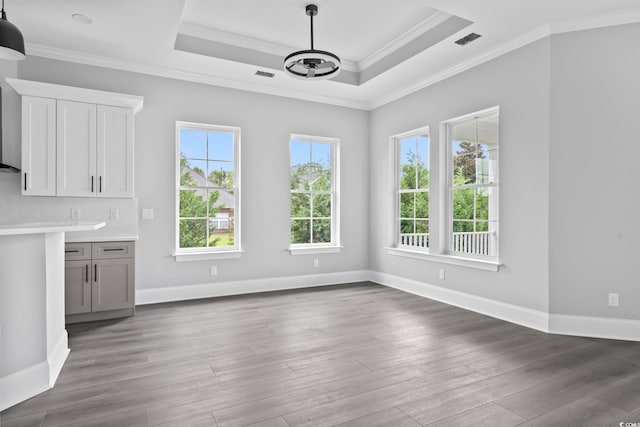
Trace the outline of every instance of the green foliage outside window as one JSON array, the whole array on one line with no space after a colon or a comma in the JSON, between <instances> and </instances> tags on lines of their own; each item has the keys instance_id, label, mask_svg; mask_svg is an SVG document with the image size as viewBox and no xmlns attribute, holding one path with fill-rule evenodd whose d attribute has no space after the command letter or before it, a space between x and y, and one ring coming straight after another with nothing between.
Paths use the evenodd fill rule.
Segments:
<instances>
[{"instance_id":1,"label":"green foliage outside window","mask_svg":"<svg viewBox=\"0 0 640 427\"><path fill-rule=\"evenodd\" d=\"M316 162L309 162L292 166L290 172L291 192L291 244L315 243L326 243L331 242L331 211L332 207L331 184L331 169Z\"/></svg>"}]
</instances>

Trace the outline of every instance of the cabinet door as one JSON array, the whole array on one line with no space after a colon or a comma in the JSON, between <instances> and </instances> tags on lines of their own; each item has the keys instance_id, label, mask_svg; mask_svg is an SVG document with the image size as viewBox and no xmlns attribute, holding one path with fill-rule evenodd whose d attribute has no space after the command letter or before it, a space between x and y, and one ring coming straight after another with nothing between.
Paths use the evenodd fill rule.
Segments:
<instances>
[{"instance_id":1,"label":"cabinet door","mask_svg":"<svg viewBox=\"0 0 640 427\"><path fill-rule=\"evenodd\" d=\"M56 196L56 101L52 99L26 96L22 97L22 195Z\"/></svg>"},{"instance_id":2,"label":"cabinet door","mask_svg":"<svg viewBox=\"0 0 640 427\"><path fill-rule=\"evenodd\" d=\"M99 105L97 109L97 126L98 130L97 139L97 155L98 197L133 198L133 138L134 134L133 119L133 113L131 109Z\"/></svg>"},{"instance_id":3,"label":"cabinet door","mask_svg":"<svg viewBox=\"0 0 640 427\"><path fill-rule=\"evenodd\" d=\"M92 284L92 311L94 312L134 307L134 259L112 259L106 260L93 261L94 267L94 280Z\"/></svg>"},{"instance_id":4,"label":"cabinet door","mask_svg":"<svg viewBox=\"0 0 640 427\"><path fill-rule=\"evenodd\" d=\"M96 164L96 105L69 101L57 101L57 196L73 196L88 197L95 196L97 187Z\"/></svg>"},{"instance_id":5,"label":"cabinet door","mask_svg":"<svg viewBox=\"0 0 640 427\"><path fill-rule=\"evenodd\" d=\"M91 281L90 260L84 261L67 261L65 264L65 314L69 315L72 314L87 313L91 312L91 291Z\"/></svg>"}]
</instances>

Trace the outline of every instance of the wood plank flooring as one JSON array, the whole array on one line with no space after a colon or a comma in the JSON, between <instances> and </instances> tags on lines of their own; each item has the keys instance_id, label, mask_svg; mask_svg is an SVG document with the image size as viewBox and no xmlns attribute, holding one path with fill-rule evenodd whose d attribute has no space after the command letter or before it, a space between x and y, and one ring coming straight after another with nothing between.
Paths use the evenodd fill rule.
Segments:
<instances>
[{"instance_id":1,"label":"wood plank flooring","mask_svg":"<svg viewBox=\"0 0 640 427\"><path fill-rule=\"evenodd\" d=\"M294 426L391 427L440 426L617 426L622 422L640 422L640 343L550 335L374 284L360 284L162 304L139 307L134 318L68 326L71 353L55 388L0 413L0 426L219 426L289 427Z\"/></svg>"}]
</instances>

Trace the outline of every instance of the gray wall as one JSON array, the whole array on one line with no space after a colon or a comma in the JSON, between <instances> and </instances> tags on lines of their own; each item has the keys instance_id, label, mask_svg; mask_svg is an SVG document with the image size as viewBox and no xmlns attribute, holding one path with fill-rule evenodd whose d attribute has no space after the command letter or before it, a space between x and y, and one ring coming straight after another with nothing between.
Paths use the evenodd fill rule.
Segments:
<instances>
[{"instance_id":1,"label":"gray wall","mask_svg":"<svg viewBox=\"0 0 640 427\"><path fill-rule=\"evenodd\" d=\"M136 276L138 290L181 285L368 269L367 235L368 195L367 131L368 113L363 111L127 72L33 57L29 57L18 65L18 78L145 96L144 108L135 118L135 192L140 208L154 208L155 220L140 220L140 238L137 245ZM242 196L242 246L246 251L240 259L177 263L171 255L175 245L175 166L175 124L176 120L236 126L241 127ZM287 250L289 243L289 137L291 133L336 137L341 139L341 220L343 249L341 253L306 256L290 256ZM5 133L19 133L19 114L4 114ZM19 110L19 97L13 97L4 103L5 109ZM6 140L6 151L12 151L19 147L19 139ZM1 174L0 180L15 180L20 185L16 175ZM215 264L218 268L218 276L210 276L209 266ZM320 268L313 268L313 258L319 258ZM25 196L22 203L31 203ZM21 209L12 205L9 210Z\"/></svg>"},{"instance_id":2,"label":"gray wall","mask_svg":"<svg viewBox=\"0 0 640 427\"><path fill-rule=\"evenodd\" d=\"M491 299L547 312L548 306L548 238L549 76L549 38L527 46L375 110L371 114L370 126L371 144L370 255L371 269ZM389 255L383 248L393 245L393 207L394 193L389 136L424 126L430 126L431 156L436 159L439 152L439 124L445 120L497 105L500 106L501 123L500 134L500 251L503 264L499 272L490 272ZM430 200L435 200L439 194L437 190L439 179L436 169L432 167L430 176L433 184ZM432 201L430 216L435 223L442 221ZM440 268L446 269L446 281L440 281L437 274Z\"/></svg>"},{"instance_id":3,"label":"gray wall","mask_svg":"<svg viewBox=\"0 0 640 427\"><path fill-rule=\"evenodd\" d=\"M640 230L638 218L640 207L637 179L640 168L640 24L634 24L553 36L551 47L551 110L550 195L550 308L552 313L605 317L639 319L640 278ZM620 308L607 307L607 295L610 291L620 293Z\"/></svg>"}]
</instances>

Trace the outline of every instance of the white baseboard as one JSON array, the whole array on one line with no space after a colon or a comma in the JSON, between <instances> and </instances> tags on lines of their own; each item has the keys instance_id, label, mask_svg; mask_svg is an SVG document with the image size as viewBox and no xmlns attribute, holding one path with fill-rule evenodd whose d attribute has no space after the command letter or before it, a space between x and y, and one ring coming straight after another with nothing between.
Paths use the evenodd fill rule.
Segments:
<instances>
[{"instance_id":1,"label":"white baseboard","mask_svg":"<svg viewBox=\"0 0 640 427\"><path fill-rule=\"evenodd\" d=\"M67 332L64 330L47 360L14 373L0 379L0 412L19 403L45 391L53 387L65 361L69 353Z\"/></svg>"},{"instance_id":2,"label":"white baseboard","mask_svg":"<svg viewBox=\"0 0 640 427\"><path fill-rule=\"evenodd\" d=\"M50 387L53 387L70 352L68 345L68 335L66 329L63 330L52 351L48 356L49 374L49 383Z\"/></svg>"},{"instance_id":3,"label":"white baseboard","mask_svg":"<svg viewBox=\"0 0 640 427\"><path fill-rule=\"evenodd\" d=\"M493 300L417 281L379 272L371 272L370 277L371 281L390 287L462 308L541 331L548 332L548 313Z\"/></svg>"},{"instance_id":4,"label":"white baseboard","mask_svg":"<svg viewBox=\"0 0 640 427\"><path fill-rule=\"evenodd\" d=\"M50 388L49 381L49 367L48 362L44 361L40 363L7 376L0 379L0 411L4 410Z\"/></svg>"},{"instance_id":5,"label":"white baseboard","mask_svg":"<svg viewBox=\"0 0 640 427\"><path fill-rule=\"evenodd\" d=\"M611 339L634 341L640 341L640 321L636 320L615 318L605 318L569 315L550 314L550 332L558 334Z\"/></svg>"},{"instance_id":6,"label":"white baseboard","mask_svg":"<svg viewBox=\"0 0 640 427\"><path fill-rule=\"evenodd\" d=\"M352 271L298 276L294 276L210 283L160 288L142 289L136 290L136 305L141 305L166 302L215 297L253 293L295 289L311 287L332 285L365 281L369 279L369 270Z\"/></svg>"},{"instance_id":7,"label":"white baseboard","mask_svg":"<svg viewBox=\"0 0 640 427\"><path fill-rule=\"evenodd\" d=\"M371 271L368 279L373 282L476 312L548 333L599 338L635 341L640 341L640 320L552 314L544 312L468 294L389 274Z\"/></svg>"}]
</instances>

